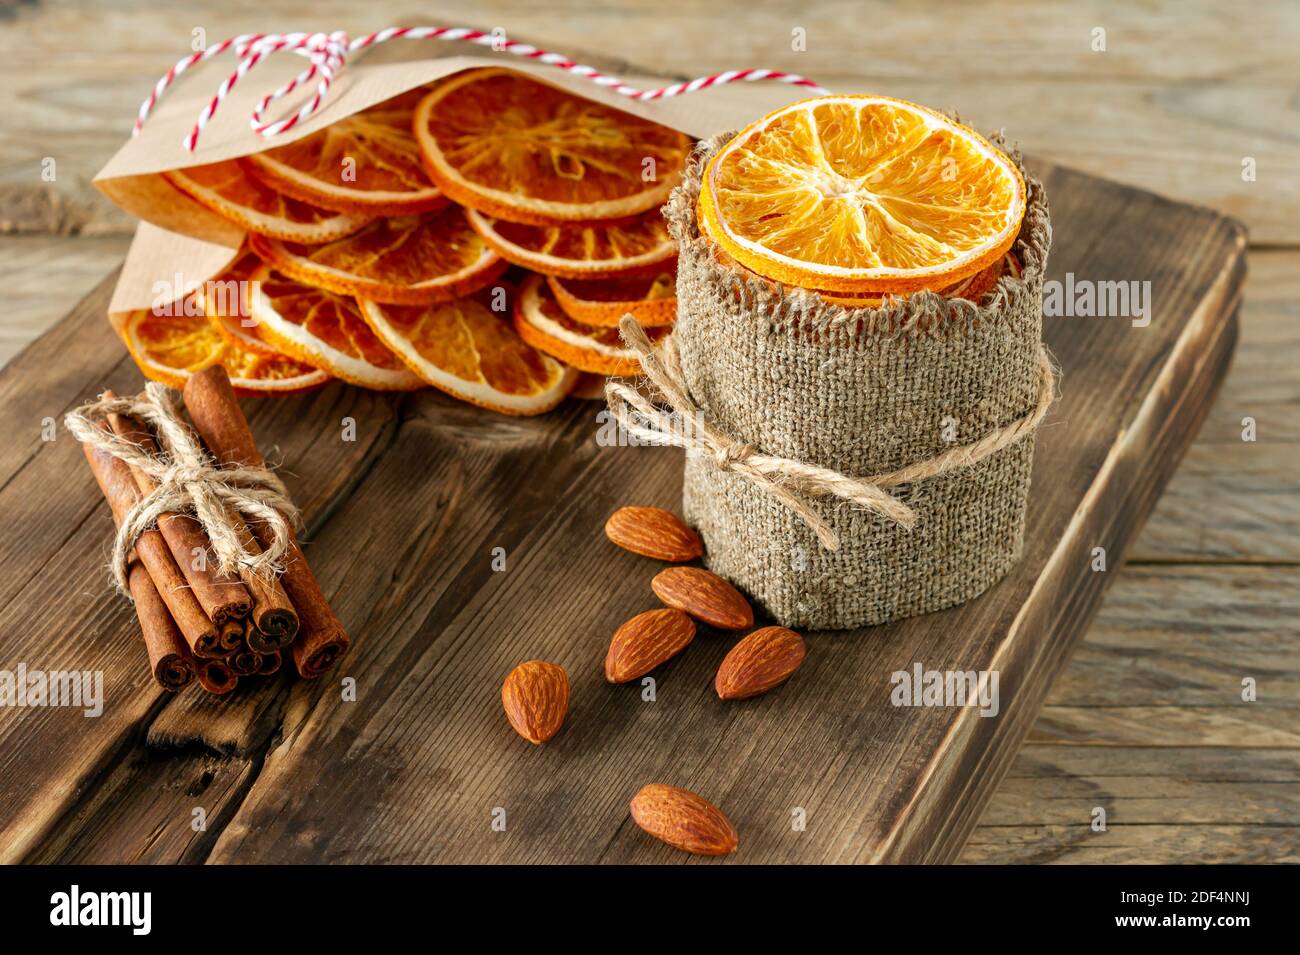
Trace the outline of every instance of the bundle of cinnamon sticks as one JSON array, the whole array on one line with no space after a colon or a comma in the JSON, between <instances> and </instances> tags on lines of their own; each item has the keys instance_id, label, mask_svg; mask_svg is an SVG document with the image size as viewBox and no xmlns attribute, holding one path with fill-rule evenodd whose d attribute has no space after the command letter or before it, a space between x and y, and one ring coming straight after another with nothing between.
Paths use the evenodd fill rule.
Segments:
<instances>
[{"instance_id":1,"label":"bundle of cinnamon sticks","mask_svg":"<svg viewBox=\"0 0 1300 955\"><path fill-rule=\"evenodd\" d=\"M138 534L129 558L127 578L154 676L161 687L176 692L196 680L205 690L220 695L234 690L242 678L276 673L288 654L301 677L314 678L329 670L348 648L349 638L333 612L292 534L278 576L244 569L231 573L221 572L211 554L209 536L195 516L185 513L162 513L153 528ZM261 469L265 466L223 367L216 365L190 377L182 392L193 430L218 466ZM83 443L86 458L120 528L135 505L158 487L153 477L93 444ZM109 412L102 426L152 456L159 452L155 436L137 418ZM248 552L257 554L270 547L270 529L256 522L248 522L232 509L226 516Z\"/></svg>"}]
</instances>

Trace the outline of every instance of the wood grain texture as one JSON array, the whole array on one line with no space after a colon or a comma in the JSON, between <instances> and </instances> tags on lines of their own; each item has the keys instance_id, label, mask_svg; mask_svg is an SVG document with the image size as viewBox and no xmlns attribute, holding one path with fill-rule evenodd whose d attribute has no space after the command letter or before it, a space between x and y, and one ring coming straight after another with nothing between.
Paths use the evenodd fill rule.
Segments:
<instances>
[{"instance_id":1,"label":"wood grain texture","mask_svg":"<svg viewBox=\"0 0 1300 955\"><path fill-rule=\"evenodd\" d=\"M1300 250L1252 250L1243 304L1241 341L1223 392L1151 518L1132 555L1134 561L1187 562L1300 563L1300 445L1300 283ZM1255 441L1242 440L1247 417L1254 421Z\"/></svg>"},{"instance_id":2,"label":"wood grain texture","mask_svg":"<svg viewBox=\"0 0 1300 955\"><path fill-rule=\"evenodd\" d=\"M66 314L111 271L121 263L130 241L124 236L66 238L36 235L0 236L0 282L5 290L5 312L0 321L0 368Z\"/></svg>"},{"instance_id":3,"label":"wood grain texture","mask_svg":"<svg viewBox=\"0 0 1300 955\"><path fill-rule=\"evenodd\" d=\"M1068 670L1054 686L1044 710L1045 717L1056 707L1121 707L1138 705L1155 708L1206 707L1253 710L1241 702L1242 678L1253 677L1266 707L1300 704L1300 650L1293 621L1300 617L1300 568L1288 566L1142 565L1125 565L1085 643L1077 651ZM1300 733L1300 713L1294 728Z\"/></svg>"},{"instance_id":4,"label":"wood grain texture","mask_svg":"<svg viewBox=\"0 0 1300 955\"><path fill-rule=\"evenodd\" d=\"M961 862L1202 862L1297 861L1300 820L1300 652L1293 622L1300 607L1300 568L1289 566L1129 566L1124 568L1085 640L1054 687L1028 739L960 857ZM1089 824L1095 806L1107 810L1107 831L1094 832ZM1257 701L1242 700L1242 680L1256 681Z\"/></svg>"},{"instance_id":5,"label":"wood grain texture","mask_svg":"<svg viewBox=\"0 0 1300 955\"><path fill-rule=\"evenodd\" d=\"M194 748L179 753L137 748L110 767L85 799L79 800L70 813L43 839L38 850L27 859L31 863L137 864L202 862L256 772L256 765L248 760L222 757Z\"/></svg>"},{"instance_id":6,"label":"wood grain texture","mask_svg":"<svg viewBox=\"0 0 1300 955\"><path fill-rule=\"evenodd\" d=\"M1214 825L1178 825L1129 826L1098 833L1076 827L1052 826L1025 826L991 827L977 831L964 857L967 861L1008 864L1147 864L1168 859L1190 863L1207 862L1236 865L1294 863L1300 862L1300 831L1293 827Z\"/></svg>"}]
</instances>

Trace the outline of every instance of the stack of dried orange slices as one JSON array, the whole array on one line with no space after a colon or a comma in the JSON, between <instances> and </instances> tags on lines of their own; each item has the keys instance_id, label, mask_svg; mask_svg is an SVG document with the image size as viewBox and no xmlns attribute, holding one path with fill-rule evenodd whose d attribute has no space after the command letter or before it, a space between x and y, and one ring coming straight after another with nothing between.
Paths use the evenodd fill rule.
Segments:
<instances>
[{"instance_id":1,"label":"stack of dried orange slices","mask_svg":"<svg viewBox=\"0 0 1300 955\"><path fill-rule=\"evenodd\" d=\"M675 247L660 209L681 176L691 144L684 134L579 97L507 69L481 69L458 74L440 83L417 107L413 128L426 172L448 197L463 205L472 230L503 259L534 274L524 279L514 305L514 327L525 342L572 367L595 375L633 375L640 370L633 354L621 346L616 326L623 313L633 314L655 338L665 333L675 316Z\"/></svg>"},{"instance_id":2,"label":"stack of dried orange slices","mask_svg":"<svg viewBox=\"0 0 1300 955\"><path fill-rule=\"evenodd\" d=\"M133 312L123 325L128 347L147 376L174 384L216 361L225 364L240 391L273 393L314 387L332 378L374 389L401 390L431 385L463 400L509 414L542 414L576 389L583 375L635 375L640 368L618 339L617 322L631 312L655 338L666 333L675 316L675 246L666 229L660 208L680 176L691 144L685 135L508 70L477 68L395 97L293 142L248 157L164 173L175 189L246 230L247 242L225 272L165 313Z\"/></svg>"},{"instance_id":3,"label":"stack of dried orange slices","mask_svg":"<svg viewBox=\"0 0 1300 955\"><path fill-rule=\"evenodd\" d=\"M979 302L1007 272L1019 275L1019 265L1010 250L1019 232L1026 205L1025 183L1014 161L980 135L938 113L908 102L879 96L835 95L796 103L773 112L743 130L716 153L705 168L697 210L698 223L720 262L771 282L816 291L829 303L855 308L871 307L924 289Z\"/></svg>"}]
</instances>

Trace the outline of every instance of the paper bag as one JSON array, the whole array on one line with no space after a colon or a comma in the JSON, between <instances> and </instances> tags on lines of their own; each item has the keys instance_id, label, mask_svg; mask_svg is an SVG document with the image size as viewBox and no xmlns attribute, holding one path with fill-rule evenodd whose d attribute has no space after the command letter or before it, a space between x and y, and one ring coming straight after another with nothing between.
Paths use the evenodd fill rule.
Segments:
<instances>
[{"instance_id":1,"label":"paper bag","mask_svg":"<svg viewBox=\"0 0 1300 955\"><path fill-rule=\"evenodd\" d=\"M412 40L379 56L356 58L337 76L325 101L309 119L278 136L262 137L251 128L249 118L259 99L301 71L303 60L287 53L266 60L235 85L199 138L196 150L190 153L181 143L234 60L220 57L187 73L148 119L139 135L127 141L96 176L95 183L111 200L147 223L138 230L110 304L110 316L120 331L123 312L153 307L161 295L155 283L180 280L177 297L209 280L228 263L244 238L243 231L175 189L158 173L245 156L290 143L389 98L463 70L488 66L510 68L572 93L699 137L738 127L772 109L807 96L807 90L776 83L717 85L679 97L648 101L632 100L570 72L508 54L435 56L449 47L436 41ZM674 82L664 78L625 76L624 80L643 89Z\"/></svg>"}]
</instances>

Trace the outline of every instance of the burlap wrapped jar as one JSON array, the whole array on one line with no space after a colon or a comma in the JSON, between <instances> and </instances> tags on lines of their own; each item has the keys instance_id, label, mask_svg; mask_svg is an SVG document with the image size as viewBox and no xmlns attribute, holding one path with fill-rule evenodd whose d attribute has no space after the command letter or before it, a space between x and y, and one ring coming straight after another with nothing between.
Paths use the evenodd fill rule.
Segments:
<instances>
[{"instance_id":1,"label":"burlap wrapped jar","mask_svg":"<svg viewBox=\"0 0 1300 955\"><path fill-rule=\"evenodd\" d=\"M682 380L705 419L720 432L761 452L859 477L892 473L1023 422L1050 404L1051 374L1041 348L1041 293L1051 234L1046 196L1040 183L1027 176L1027 211L1013 252L1023 267L1022 277L1004 275L980 305L925 292L878 309L850 309L828 304L812 291L785 289L718 261L714 245L697 230L696 207L704 165L732 133L700 144L685 176L665 209L670 229L679 244L678 318L674 333ZM874 510L828 495L809 502L839 544L832 551L794 511L711 453L687 454L683 493L685 515L704 537L707 566L745 590L773 619L787 626L816 629L855 628L938 610L972 599L1001 578L1021 555L1034 440L1031 428L983 460L887 491L916 512L910 529Z\"/></svg>"}]
</instances>

